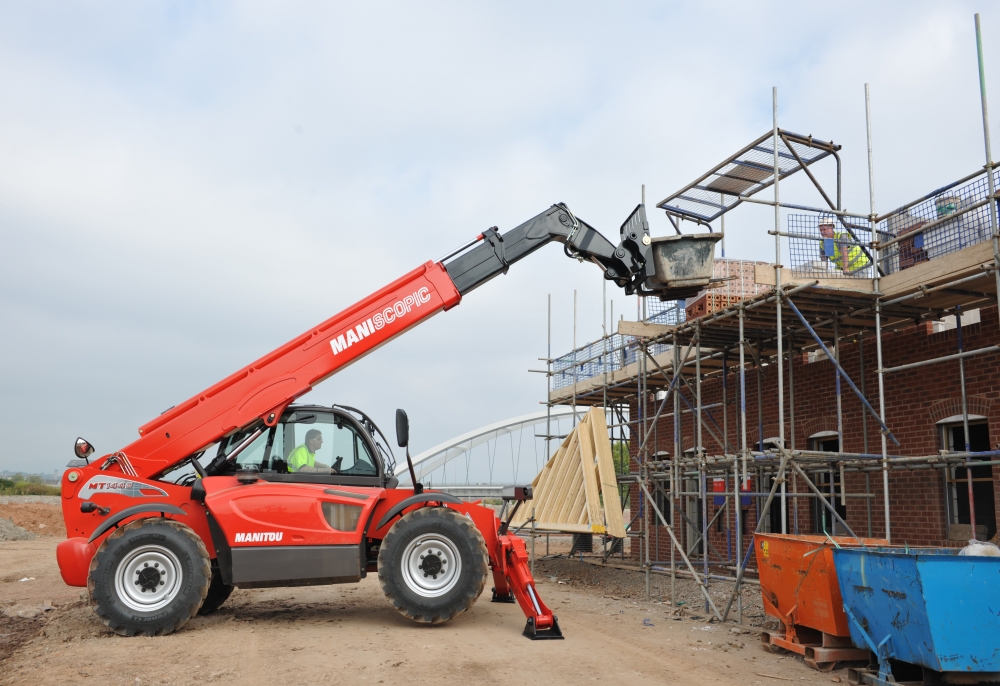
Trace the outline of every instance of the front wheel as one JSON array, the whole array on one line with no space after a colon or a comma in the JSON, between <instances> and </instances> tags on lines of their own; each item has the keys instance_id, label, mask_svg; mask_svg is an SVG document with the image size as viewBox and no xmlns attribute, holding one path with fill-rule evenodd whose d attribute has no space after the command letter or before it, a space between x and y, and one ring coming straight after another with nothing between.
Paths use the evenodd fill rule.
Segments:
<instances>
[{"instance_id":1,"label":"front wheel","mask_svg":"<svg viewBox=\"0 0 1000 686\"><path fill-rule=\"evenodd\" d=\"M187 526L167 519L150 518L136 521L118 529L103 542L92 560L88 577L88 588L92 606L107 626L119 634L130 636L137 634L152 636L168 634L178 629L197 613L207 595L212 575L208 553L201 539Z\"/></svg>"},{"instance_id":2,"label":"front wheel","mask_svg":"<svg viewBox=\"0 0 1000 686\"><path fill-rule=\"evenodd\" d=\"M392 527L381 545L378 561L379 579L383 591L398 612L418 622L436 624L453 619L470 608L484 589L488 573L488 555L483 537L470 519L448 508L425 507L405 515Z\"/></svg>"}]
</instances>

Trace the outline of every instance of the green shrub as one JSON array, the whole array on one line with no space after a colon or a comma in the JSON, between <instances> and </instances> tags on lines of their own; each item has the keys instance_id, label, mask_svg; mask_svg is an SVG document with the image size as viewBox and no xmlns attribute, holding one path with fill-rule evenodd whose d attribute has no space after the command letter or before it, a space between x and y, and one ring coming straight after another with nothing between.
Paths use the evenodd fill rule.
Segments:
<instances>
[{"instance_id":1,"label":"green shrub","mask_svg":"<svg viewBox=\"0 0 1000 686\"><path fill-rule=\"evenodd\" d=\"M40 482L41 480L34 481L18 480L0 477L0 495L25 495L58 496L61 492L60 486L50 486Z\"/></svg>"}]
</instances>

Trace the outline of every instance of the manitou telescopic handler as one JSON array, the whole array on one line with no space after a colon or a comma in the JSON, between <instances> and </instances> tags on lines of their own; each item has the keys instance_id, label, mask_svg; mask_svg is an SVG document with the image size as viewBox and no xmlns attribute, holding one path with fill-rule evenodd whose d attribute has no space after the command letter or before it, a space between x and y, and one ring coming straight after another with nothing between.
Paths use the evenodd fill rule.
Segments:
<instances>
[{"instance_id":1,"label":"manitou telescopic handler","mask_svg":"<svg viewBox=\"0 0 1000 686\"><path fill-rule=\"evenodd\" d=\"M461 303L462 297L550 241L562 242L566 255L597 264L606 278L631 293L662 296L670 286L656 276L657 242L705 235L651 239L642 204L628 216L616 247L560 203L503 235L492 227L460 249L420 267L140 427L138 440L120 450L90 462L94 448L81 438L62 481L62 503L68 538L57 546L57 561L66 584L87 587L93 608L109 628L122 635L162 635L176 630L195 614L215 611L234 589L351 583L377 571L382 589L398 612L420 623L441 623L467 611L481 594L491 569L494 602L518 602L528 620L523 634L533 639L562 637L557 620L539 596L529 569L525 545L489 508L425 489L415 480L407 449L412 488L399 488L390 443L367 415L351 407L290 404L322 381L411 328ZM531 496L530 487L512 487L503 492L515 508ZM406 414L397 410L397 440L402 448L409 442ZM693 294L690 288L670 291L672 298Z\"/></svg>"}]
</instances>

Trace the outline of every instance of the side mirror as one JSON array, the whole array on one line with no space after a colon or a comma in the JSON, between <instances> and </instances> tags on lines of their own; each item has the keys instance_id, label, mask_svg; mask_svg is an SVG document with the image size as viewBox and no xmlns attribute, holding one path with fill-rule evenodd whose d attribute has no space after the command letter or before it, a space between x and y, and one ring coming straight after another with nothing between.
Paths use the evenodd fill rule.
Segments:
<instances>
[{"instance_id":1,"label":"side mirror","mask_svg":"<svg viewBox=\"0 0 1000 686\"><path fill-rule=\"evenodd\" d=\"M408 418L405 411L401 409L396 409L396 426L397 442L400 448L408 446L409 428Z\"/></svg>"},{"instance_id":2,"label":"side mirror","mask_svg":"<svg viewBox=\"0 0 1000 686\"><path fill-rule=\"evenodd\" d=\"M74 451L76 456L81 459L87 459L90 455L94 453L94 447L89 442L79 436L75 441Z\"/></svg>"}]
</instances>

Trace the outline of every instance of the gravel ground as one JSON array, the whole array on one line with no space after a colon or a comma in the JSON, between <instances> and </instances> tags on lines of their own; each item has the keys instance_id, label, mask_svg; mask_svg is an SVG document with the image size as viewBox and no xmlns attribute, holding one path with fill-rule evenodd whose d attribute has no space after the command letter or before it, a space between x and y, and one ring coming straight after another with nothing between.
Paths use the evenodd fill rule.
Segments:
<instances>
[{"instance_id":1,"label":"gravel ground","mask_svg":"<svg viewBox=\"0 0 1000 686\"><path fill-rule=\"evenodd\" d=\"M18 526L8 519L0 517L0 541L8 541L27 540L36 538L36 535Z\"/></svg>"},{"instance_id":2,"label":"gravel ground","mask_svg":"<svg viewBox=\"0 0 1000 686\"><path fill-rule=\"evenodd\" d=\"M599 558L584 556L582 563L579 558L570 559L560 555L536 560L536 577L561 585L587 589L612 599L645 602L645 576L641 571L602 566ZM705 613L705 600L697 584L692 580L678 577L676 584L676 607L672 612L677 616L709 620L711 613ZM766 622L774 622L764 614L759 587L755 585L745 585L742 590L744 623L754 627L764 627ZM650 577L650 601L670 605L671 581L669 575L653 573ZM733 587L731 582L714 581L709 584L709 593L720 613L724 612ZM736 618L736 601L729 615L731 620Z\"/></svg>"},{"instance_id":3,"label":"gravel ground","mask_svg":"<svg viewBox=\"0 0 1000 686\"><path fill-rule=\"evenodd\" d=\"M41 496L33 495L29 496L15 495L0 495L0 504L44 503L60 505L60 496Z\"/></svg>"}]
</instances>

